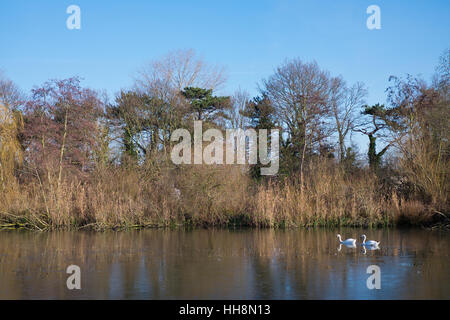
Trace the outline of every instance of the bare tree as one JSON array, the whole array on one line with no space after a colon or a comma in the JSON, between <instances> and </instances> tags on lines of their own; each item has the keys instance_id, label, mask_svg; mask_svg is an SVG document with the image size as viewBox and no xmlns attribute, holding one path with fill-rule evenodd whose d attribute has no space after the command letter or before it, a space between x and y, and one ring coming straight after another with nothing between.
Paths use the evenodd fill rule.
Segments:
<instances>
[{"instance_id":1,"label":"bare tree","mask_svg":"<svg viewBox=\"0 0 450 320\"><path fill-rule=\"evenodd\" d=\"M62 80L52 80L32 90L32 96L25 106L24 146L28 163L36 168L45 168L49 181L51 185L50 172L57 167L57 186L61 186L63 167L73 172L82 174L92 167L92 159L96 143L96 139L98 132L98 120L102 115L103 107L97 93L93 90L81 87L79 78L75 77Z\"/></svg>"},{"instance_id":2,"label":"bare tree","mask_svg":"<svg viewBox=\"0 0 450 320\"><path fill-rule=\"evenodd\" d=\"M436 66L436 71L433 77L433 86L438 89L442 97L448 101L450 100L450 49L446 49L439 58L439 62L437 68Z\"/></svg>"},{"instance_id":3,"label":"bare tree","mask_svg":"<svg viewBox=\"0 0 450 320\"><path fill-rule=\"evenodd\" d=\"M187 50L179 50L171 52L159 59L152 61L138 72L135 83L138 88L145 91L174 91L179 92L187 87L196 87L217 90L226 80L224 69L217 66L208 65L202 58L197 57L194 50L190 49Z\"/></svg>"},{"instance_id":4,"label":"bare tree","mask_svg":"<svg viewBox=\"0 0 450 320\"><path fill-rule=\"evenodd\" d=\"M182 126L182 120L189 112L189 104L182 92L187 88L198 88L212 90L219 88L223 85L226 79L224 69L207 64L204 60L196 55L194 50L191 49L187 50L177 50L149 63L140 69L135 80L135 88L138 94L147 96L147 100L152 100L152 104L145 104L143 111L151 105L153 110L147 110L153 112L155 108L158 110L157 123L154 124L153 137L152 141L161 141L161 146L163 150L169 150L171 144L170 135L173 130Z\"/></svg>"},{"instance_id":5,"label":"bare tree","mask_svg":"<svg viewBox=\"0 0 450 320\"><path fill-rule=\"evenodd\" d=\"M335 121L335 129L337 134L338 144L338 159L342 162L346 156L346 137L351 130L354 124L356 115L355 112L359 107L365 103L364 99L367 94L367 91L363 83L358 82L349 88L341 76L330 79L330 104L333 117Z\"/></svg>"},{"instance_id":6,"label":"bare tree","mask_svg":"<svg viewBox=\"0 0 450 320\"><path fill-rule=\"evenodd\" d=\"M21 91L16 84L7 78L0 69L0 102L4 105L8 106L13 109L16 109L19 105L23 103L24 99Z\"/></svg>"},{"instance_id":7,"label":"bare tree","mask_svg":"<svg viewBox=\"0 0 450 320\"><path fill-rule=\"evenodd\" d=\"M436 209L444 208L448 200L450 186L448 177L450 173L449 167L450 153L450 118L448 58L446 63L442 58L432 86L428 84L422 79L409 76L405 78L391 77L393 84L388 90L388 100L394 108L398 110L400 129L393 132L397 138L395 145L400 153L400 166L407 180L422 194L427 196Z\"/></svg>"},{"instance_id":8,"label":"bare tree","mask_svg":"<svg viewBox=\"0 0 450 320\"><path fill-rule=\"evenodd\" d=\"M287 132L288 138L288 146L292 151L294 158L300 160L300 177L303 182L303 171L305 159L307 151L319 150L330 132L327 126L327 119L330 115L329 96L329 86L330 82L328 73L320 69L316 62L309 63L305 63L298 59L294 59L289 61L285 61L281 66L277 68L274 74L264 81L261 91L267 94L267 96L273 104L276 116Z\"/></svg>"},{"instance_id":9,"label":"bare tree","mask_svg":"<svg viewBox=\"0 0 450 320\"><path fill-rule=\"evenodd\" d=\"M248 92L240 88L233 94L231 98L231 102L232 108L229 116L230 120L230 124L232 128L245 128L245 118L242 114L250 100L250 96Z\"/></svg>"}]
</instances>

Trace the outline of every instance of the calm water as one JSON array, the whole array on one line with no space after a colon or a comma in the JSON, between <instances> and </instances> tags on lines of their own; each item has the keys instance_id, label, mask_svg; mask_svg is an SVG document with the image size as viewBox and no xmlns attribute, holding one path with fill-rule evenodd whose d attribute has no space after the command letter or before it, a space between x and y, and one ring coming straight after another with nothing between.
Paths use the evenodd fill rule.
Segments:
<instances>
[{"instance_id":1,"label":"calm water","mask_svg":"<svg viewBox=\"0 0 450 320\"><path fill-rule=\"evenodd\" d=\"M364 230L369 239L381 240L380 250L364 252L360 246L355 249L337 246L336 231L320 230L243 230L237 231L219 230L172 231L168 230L147 230L145 231L108 233L72 232L37 233L25 232L0 232L0 299L450 299L450 234L415 230ZM66 267L73 264L81 267L81 290L68 290L66 284L67 276ZM369 276L366 272L368 265L378 265L381 270L381 290L369 290L365 283ZM345 237L358 237L363 231L354 229L338 230Z\"/></svg>"}]
</instances>

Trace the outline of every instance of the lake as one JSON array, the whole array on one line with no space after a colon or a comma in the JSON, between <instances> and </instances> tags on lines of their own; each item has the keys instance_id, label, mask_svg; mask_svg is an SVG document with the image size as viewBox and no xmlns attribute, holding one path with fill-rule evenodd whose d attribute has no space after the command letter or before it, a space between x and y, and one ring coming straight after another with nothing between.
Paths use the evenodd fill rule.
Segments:
<instances>
[{"instance_id":1,"label":"lake","mask_svg":"<svg viewBox=\"0 0 450 320\"><path fill-rule=\"evenodd\" d=\"M376 230L342 229L338 230L318 229L274 230L269 229L215 230L151 230L112 232L55 232L41 233L17 231L0 231L0 299L450 299L450 233L413 229L384 229ZM365 250L359 245L355 248L339 247L336 236L339 232L343 238L357 238L364 233L371 239L381 241L380 248L376 250ZM66 284L67 278L71 275L66 272L69 265L80 266L81 290L69 290ZM372 265L379 266L381 289L368 289L366 282L371 275L366 269Z\"/></svg>"}]
</instances>

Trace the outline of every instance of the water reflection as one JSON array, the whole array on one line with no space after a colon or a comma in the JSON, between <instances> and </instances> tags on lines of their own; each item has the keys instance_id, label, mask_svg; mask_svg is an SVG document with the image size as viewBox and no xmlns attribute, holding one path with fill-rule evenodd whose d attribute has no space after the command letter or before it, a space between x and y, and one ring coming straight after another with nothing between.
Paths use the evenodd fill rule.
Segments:
<instances>
[{"instance_id":1,"label":"water reflection","mask_svg":"<svg viewBox=\"0 0 450 320\"><path fill-rule=\"evenodd\" d=\"M377 246L362 246L363 254L366 254L368 249L370 251L376 250L378 250L381 249Z\"/></svg>"},{"instance_id":2,"label":"water reflection","mask_svg":"<svg viewBox=\"0 0 450 320\"><path fill-rule=\"evenodd\" d=\"M134 232L104 233L76 232L33 233L29 232L0 232L0 299L283 299L450 299L450 279L448 270L450 266L449 234L445 234L418 230L383 230L365 231L370 237L382 240L383 246L376 250L339 247L334 231L320 230L204 230L186 231L152 230ZM69 291L66 286L66 267L72 264L80 265L82 274L81 291ZM373 264L380 266L382 274L382 290L368 290L366 286L366 268ZM359 230L346 230L356 234Z\"/></svg>"},{"instance_id":3,"label":"water reflection","mask_svg":"<svg viewBox=\"0 0 450 320\"><path fill-rule=\"evenodd\" d=\"M339 244L338 251L339 253L342 249L342 246L345 246L346 248L353 249L357 248L356 244Z\"/></svg>"}]
</instances>

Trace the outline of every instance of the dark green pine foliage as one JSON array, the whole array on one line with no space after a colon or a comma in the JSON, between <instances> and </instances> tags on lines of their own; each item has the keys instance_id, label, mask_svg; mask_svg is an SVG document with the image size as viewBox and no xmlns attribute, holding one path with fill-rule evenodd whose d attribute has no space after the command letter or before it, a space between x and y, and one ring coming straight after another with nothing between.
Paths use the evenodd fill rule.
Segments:
<instances>
[{"instance_id":1,"label":"dark green pine foliage","mask_svg":"<svg viewBox=\"0 0 450 320\"><path fill-rule=\"evenodd\" d=\"M225 111L231 107L230 98L225 96L213 96L213 90L194 87L186 87L181 93L188 101L190 105L190 110L193 115L195 120L197 120L213 122L221 118L226 119L228 118Z\"/></svg>"},{"instance_id":2,"label":"dark green pine foliage","mask_svg":"<svg viewBox=\"0 0 450 320\"><path fill-rule=\"evenodd\" d=\"M376 143L379 133L386 129L398 129L400 125L399 121L400 115L400 110L396 108L387 109L384 105L376 104L372 106L364 106L364 110L362 114L369 117L370 128L360 129L358 131L368 136L369 140L368 155L369 165L371 169L376 171L381 165L382 156L384 155L391 145L389 142L380 152L376 152Z\"/></svg>"},{"instance_id":3,"label":"dark green pine foliage","mask_svg":"<svg viewBox=\"0 0 450 320\"><path fill-rule=\"evenodd\" d=\"M259 129L267 129L269 134L268 139L268 145L271 146L270 137L270 129L276 128L274 117L274 109L269 99L263 94L261 97L256 97L251 101L247 103L244 110L239 113L247 119L248 128ZM250 174L253 178L257 179L261 179L261 165L262 164L258 163L250 166ZM259 135L257 139L259 139Z\"/></svg>"},{"instance_id":4,"label":"dark green pine foliage","mask_svg":"<svg viewBox=\"0 0 450 320\"><path fill-rule=\"evenodd\" d=\"M250 127L256 129L270 129L275 127L274 114L274 109L269 99L263 95L262 97L256 97L251 101L246 104L245 109L241 113L248 121Z\"/></svg>"}]
</instances>

